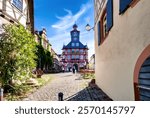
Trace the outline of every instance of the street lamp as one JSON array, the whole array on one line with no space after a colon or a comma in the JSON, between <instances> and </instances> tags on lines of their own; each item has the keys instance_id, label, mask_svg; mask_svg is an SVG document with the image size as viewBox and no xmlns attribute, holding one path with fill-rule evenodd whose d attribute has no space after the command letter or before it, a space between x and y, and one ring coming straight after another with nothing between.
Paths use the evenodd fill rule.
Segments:
<instances>
[{"instance_id":1,"label":"street lamp","mask_svg":"<svg viewBox=\"0 0 150 118\"><path fill-rule=\"evenodd\" d=\"M88 23L85 27L86 30L89 31L92 29L94 30L94 27L91 28L91 27Z\"/></svg>"}]
</instances>

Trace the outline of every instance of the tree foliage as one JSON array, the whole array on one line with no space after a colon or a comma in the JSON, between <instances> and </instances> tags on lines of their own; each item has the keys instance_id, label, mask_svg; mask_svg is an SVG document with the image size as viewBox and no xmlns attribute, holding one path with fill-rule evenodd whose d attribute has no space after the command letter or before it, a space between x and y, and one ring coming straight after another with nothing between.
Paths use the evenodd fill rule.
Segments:
<instances>
[{"instance_id":1,"label":"tree foliage","mask_svg":"<svg viewBox=\"0 0 150 118\"><path fill-rule=\"evenodd\" d=\"M46 58L45 62L45 66L46 70L48 70L52 67L53 63L53 57L52 57L50 52L47 50L45 50Z\"/></svg>"},{"instance_id":2,"label":"tree foliage","mask_svg":"<svg viewBox=\"0 0 150 118\"><path fill-rule=\"evenodd\" d=\"M38 57L36 61L37 63L37 68L40 68L42 70L46 70L47 71L51 68L53 61L51 54L48 50L44 49L42 45L38 45L36 46L37 48L37 54L36 52L37 57Z\"/></svg>"},{"instance_id":3,"label":"tree foliage","mask_svg":"<svg viewBox=\"0 0 150 118\"><path fill-rule=\"evenodd\" d=\"M44 48L43 49L42 45L38 45L36 46L37 48L37 54L36 52L37 57L38 57L36 61L37 63L37 68L41 68L43 70L45 63L45 59L46 61L45 57L46 59Z\"/></svg>"},{"instance_id":4,"label":"tree foliage","mask_svg":"<svg viewBox=\"0 0 150 118\"><path fill-rule=\"evenodd\" d=\"M4 31L1 35L0 33L0 79L3 87L4 86L10 84L11 81L14 80L18 80L21 82L22 82L30 78L31 76L32 71L36 66L35 60L36 58L35 51L36 53L36 45L35 41L34 36L21 25L16 26L14 25L6 25L2 27Z\"/></svg>"}]
</instances>

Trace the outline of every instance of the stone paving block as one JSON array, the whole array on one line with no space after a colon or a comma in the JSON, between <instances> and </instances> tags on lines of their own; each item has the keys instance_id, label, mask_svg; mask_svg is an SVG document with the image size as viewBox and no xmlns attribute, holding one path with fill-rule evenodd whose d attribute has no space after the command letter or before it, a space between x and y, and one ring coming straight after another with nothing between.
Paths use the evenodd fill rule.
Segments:
<instances>
[{"instance_id":1,"label":"stone paving block","mask_svg":"<svg viewBox=\"0 0 150 118\"><path fill-rule=\"evenodd\" d=\"M94 87L88 87L84 86L89 84L90 80L86 80L81 78L80 74L75 74L77 75L70 73L61 73L57 74L54 74L52 75L54 79L41 88L39 89L35 92L28 96L28 98L23 99L26 101L30 100L33 101L58 101L58 94L59 92L63 92L64 94L64 100L71 101L96 101L107 100L111 100L101 89Z\"/></svg>"}]
</instances>

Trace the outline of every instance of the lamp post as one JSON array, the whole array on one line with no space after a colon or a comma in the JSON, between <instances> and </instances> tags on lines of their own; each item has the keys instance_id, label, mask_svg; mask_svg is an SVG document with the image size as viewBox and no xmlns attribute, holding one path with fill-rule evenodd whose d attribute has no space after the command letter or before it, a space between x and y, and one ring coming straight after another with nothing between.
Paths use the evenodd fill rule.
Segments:
<instances>
[{"instance_id":1,"label":"lamp post","mask_svg":"<svg viewBox=\"0 0 150 118\"><path fill-rule=\"evenodd\" d=\"M86 30L89 31L93 29L94 31L94 27L91 27L88 23L85 27Z\"/></svg>"}]
</instances>

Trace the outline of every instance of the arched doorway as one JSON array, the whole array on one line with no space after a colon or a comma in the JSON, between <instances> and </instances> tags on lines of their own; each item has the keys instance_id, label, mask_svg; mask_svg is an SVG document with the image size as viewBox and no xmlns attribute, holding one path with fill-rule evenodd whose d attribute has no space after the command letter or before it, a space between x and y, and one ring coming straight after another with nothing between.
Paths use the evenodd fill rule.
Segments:
<instances>
[{"instance_id":1,"label":"arched doorway","mask_svg":"<svg viewBox=\"0 0 150 118\"><path fill-rule=\"evenodd\" d=\"M139 57L135 67L134 74L134 84L135 96L135 100L148 101L150 101L150 44L142 53Z\"/></svg>"},{"instance_id":2,"label":"arched doorway","mask_svg":"<svg viewBox=\"0 0 150 118\"><path fill-rule=\"evenodd\" d=\"M78 73L78 64L74 63L76 64L73 64L73 68L74 66L75 68Z\"/></svg>"},{"instance_id":3,"label":"arched doorway","mask_svg":"<svg viewBox=\"0 0 150 118\"><path fill-rule=\"evenodd\" d=\"M68 64L67 67L67 71L71 72L72 66L71 68L71 64Z\"/></svg>"}]
</instances>

